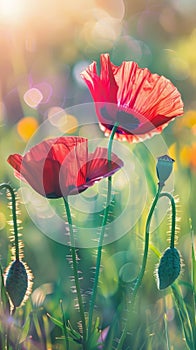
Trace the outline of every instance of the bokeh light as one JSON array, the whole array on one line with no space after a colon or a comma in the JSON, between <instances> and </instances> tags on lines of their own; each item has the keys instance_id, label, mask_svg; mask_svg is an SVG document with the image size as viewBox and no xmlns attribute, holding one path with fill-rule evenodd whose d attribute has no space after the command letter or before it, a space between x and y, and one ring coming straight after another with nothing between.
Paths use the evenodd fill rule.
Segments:
<instances>
[{"instance_id":1,"label":"bokeh light","mask_svg":"<svg viewBox=\"0 0 196 350\"><path fill-rule=\"evenodd\" d=\"M183 146L180 153L180 159L183 166L189 167L194 171L196 171L196 142L189 146L190 145L187 145Z\"/></svg>"},{"instance_id":2,"label":"bokeh light","mask_svg":"<svg viewBox=\"0 0 196 350\"><path fill-rule=\"evenodd\" d=\"M81 77L80 78L80 73L92 62L86 61L81 61L77 62L74 66L73 71L73 76L76 82L80 85L86 87L85 83Z\"/></svg>"},{"instance_id":3,"label":"bokeh light","mask_svg":"<svg viewBox=\"0 0 196 350\"><path fill-rule=\"evenodd\" d=\"M65 110L60 107L56 106L52 107L51 107L48 112L48 119L52 125L56 126L62 134L70 134L75 133L78 127L78 122L76 117L70 114L67 114Z\"/></svg>"},{"instance_id":4,"label":"bokeh light","mask_svg":"<svg viewBox=\"0 0 196 350\"><path fill-rule=\"evenodd\" d=\"M187 1L179 0L170 0L176 10L188 16L193 12L196 10L196 2L193 0L185 0Z\"/></svg>"},{"instance_id":5,"label":"bokeh light","mask_svg":"<svg viewBox=\"0 0 196 350\"><path fill-rule=\"evenodd\" d=\"M52 95L53 90L51 84L48 83L43 81L44 82L36 83L38 84L33 84L33 88L30 89L29 95L29 99L33 99L32 103L39 105L39 103L43 104L48 103ZM34 107L33 105L32 107Z\"/></svg>"},{"instance_id":6,"label":"bokeh light","mask_svg":"<svg viewBox=\"0 0 196 350\"><path fill-rule=\"evenodd\" d=\"M39 105L43 98L43 96L41 92L41 91L36 88L33 88L29 89L29 90L25 92L24 96L24 100L27 105L32 108L36 108Z\"/></svg>"},{"instance_id":7,"label":"bokeh light","mask_svg":"<svg viewBox=\"0 0 196 350\"><path fill-rule=\"evenodd\" d=\"M148 66L151 62L152 58L152 54L150 49L146 43L133 37L129 35L122 35L116 42L112 50L111 57L113 62L117 64L121 64L122 60L126 61L130 61L131 60L136 62L141 66ZM119 49L121 53L121 57L119 57Z\"/></svg>"},{"instance_id":8,"label":"bokeh light","mask_svg":"<svg viewBox=\"0 0 196 350\"><path fill-rule=\"evenodd\" d=\"M182 60L183 64L183 67L185 64L190 74L190 79L194 82L192 83L196 84L196 51L192 49L196 46L196 29L194 28L190 34L182 37L179 41L177 41L174 47L175 47L175 51L178 58L178 59Z\"/></svg>"},{"instance_id":9,"label":"bokeh light","mask_svg":"<svg viewBox=\"0 0 196 350\"><path fill-rule=\"evenodd\" d=\"M178 55L175 51L166 49L165 52L168 56L169 54L169 70L172 77L177 80L184 80L188 78L189 78L190 74L191 74L189 66L187 62L178 56Z\"/></svg>"},{"instance_id":10,"label":"bokeh light","mask_svg":"<svg viewBox=\"0 0 196 350\"><path fill-rule=\"evenodd\" d=\"M125 14L125 4L123 0L116 0L115 2L112 0L105 1L103 0L97 0L96 3L98 6L102 8L109 13L111 17L117 18L121 20L122 20Z\"/></svg>"},{"instance_id":11,"label":"bokeh light","mask_svg":"<svg viewBox=\"0 0 196 350\"><path fill-rule=\"evenodd\" d=\"M27 141L30 139L37 129L39 125L37 119L33 117L24 117L18 122L17 127L17 131L22 140Z\"/></svg>"}]
</instances>

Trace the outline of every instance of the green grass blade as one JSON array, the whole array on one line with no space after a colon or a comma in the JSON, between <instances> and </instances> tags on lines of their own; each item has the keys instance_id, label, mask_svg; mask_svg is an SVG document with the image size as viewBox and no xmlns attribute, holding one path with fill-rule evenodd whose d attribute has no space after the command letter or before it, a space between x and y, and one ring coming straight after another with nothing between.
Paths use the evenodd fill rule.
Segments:
<instances>
[{"instance_id":1,"label":"green grass blade","mask_svg":"<svg viewBox=\"0 0 196 350\"><path fill-rule=\"evenodd\" d=\"M50 335L50 331L49 320L47 316L45 315L43 315L43 322L46 338L46 348L48 349L52 349L51 339ZM70 349L65 349L68 350Z\"/></svg>"},{"instance_id":2,"label":"green grass blade","mask_svg":"<svg viewBox=\"0 0 196 350\"><path fill-rule=\"evenodd\" d=\"M3 273L1 266L0 265L0 270L1 278L0 276L1 281L0 284L1 282L0 295L0 301L2 305L3 313L8 315L10 312L10 305L8 297L6 291L4 284L4 280Z\"/></svg>"},{"instance_id":3,"label":"green grass blade","mask_svg":"<svg viewBox=\"0 0 196 350\"><path fill-rule=\"evenodd\" d=\"M28 335L31 323L31 319L32 318L28 317L25 322L22 328L22 330L18 340L18 344L19 344L23 343L26 339Z\"/></svg>"},{"instance_id":4,"label":"green grass blade","mask_svg":"<svg viewBox=\"0 0 196 350\"><path fill-rule=\"evenodd\" d=\"M70 323L68 320L68 325L70 326L66 328L67 333L71 339L79 343L81 342L81 335L76 331L72 328ZM63 330L64 329L64 325L62 321L60 321L54 317L47 313L47 315L55 325L59 327Z\"/></svg>"},{"instance_id":5,"label":"green grass blade","mask_svg":"<svg viewBox=\"0 0 196 350\"><path fill-rule=\"evenodd\" d=\"M164 322L165 332L166 342L167 350L170 350L171 348L169 334L169 329L168 325L167 312L166 303L166 299L164 296Z\"/></svg>"},{"instance_id":6,"label":"green grass blade","mask_svg":"<svg viewBox=\"0 0 196 350\"><path fill-rule=\"evenodd\" d=\"M177 283L173 283L171 286L172 291L174 299L178 313L181 323L182 328L186 342L187 346L190 350L195 350L195 346L194 342L193 331L187 308L180 291L179 287Z\"/></svg>"},{"instance_id":7,"label":"green grass blade","mask_svg":"<svg viewBox=\"0 0 196 350\"><path fill-rule=\"evenodd\" d=\"M191 247L192 245L191 254L191 277L193 296L193 315L192 319L193 325L193 330L194 340L196 344L196 311L195 313L196 307L196 259L194 243L194 233L190 222L190 226L191 230L190 229L191 235Z\"/></svg>"}]
</instances>

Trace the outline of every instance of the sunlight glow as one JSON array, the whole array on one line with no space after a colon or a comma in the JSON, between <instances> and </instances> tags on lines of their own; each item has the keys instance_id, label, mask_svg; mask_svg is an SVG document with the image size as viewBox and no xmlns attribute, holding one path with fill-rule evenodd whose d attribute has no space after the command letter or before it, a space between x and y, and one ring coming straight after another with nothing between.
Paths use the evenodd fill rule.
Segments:
<instances>
[{"instance_id":1,"label":"sunlight glow","mask_svg":"<svg viewBox=\"0 0 196 350\"><path fill-rule=\"evenodd\" d=\"M22 18L23 17L24 17L26 9L26 4L25 0L1 0L0 3L0 18L1 18L7 21L11 21L16 22Z\"/></svg>"}]
</instances>

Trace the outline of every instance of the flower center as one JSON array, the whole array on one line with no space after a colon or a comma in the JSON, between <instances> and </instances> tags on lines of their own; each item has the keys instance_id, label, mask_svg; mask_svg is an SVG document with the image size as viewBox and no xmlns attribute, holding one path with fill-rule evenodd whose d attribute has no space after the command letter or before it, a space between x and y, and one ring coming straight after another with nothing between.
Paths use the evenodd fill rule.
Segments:
<instances>
[{"instance_id":1,"label":"flower center","mask_svg":"<svg viewBox=\"0 0 196 350\"><path fill-rule=\"evenodd\" d=\"M138 128L138 127L140 123L139 119L135 117L135 116L131 114L121 110L117 110L115 117L110 115L106 107L102 107L100 111L104 119L109 122L113 124L111 125L107 125L108 128L111 129L116 121L120 123L120 127L124 127L122 128L126 130L124 131L132 131Z\"/></svg>"}]
</instances>

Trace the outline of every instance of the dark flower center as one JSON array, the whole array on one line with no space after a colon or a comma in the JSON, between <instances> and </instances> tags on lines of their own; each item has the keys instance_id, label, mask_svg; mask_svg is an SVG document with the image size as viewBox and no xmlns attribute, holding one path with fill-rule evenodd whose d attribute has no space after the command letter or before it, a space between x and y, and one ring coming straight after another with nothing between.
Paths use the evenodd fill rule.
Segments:
<instances>
[{"instance_id":1,"label":"dark flower center","mask_svg":"<svg viewBox=\"0 0 196 350\"><path fill-rule=\"evenodd\" d=\"M59 198L58 197L56 193L48 193L47 195L46 193L46 198L51 199Z\"/></svg>"},{"instance_id":2,"label":"dark flower center","mask_svg":"<svg viewBox=\"0 0 196 350\"><path fill-rule=\"evenodd\" d=\"M134 116L133 115L121 110L117 110L115 117L110 115L106 107L102 107L100 111L102 115L102 116L108 123L107 127L108 129L112 129L113 126L116 121L119 122L120 126L121 127L127 131L132 131L138 128L138 127L140 123L139 119ZM120 132L120 131L121 130L117 131Z\"/></svg>"}]
</instances>

